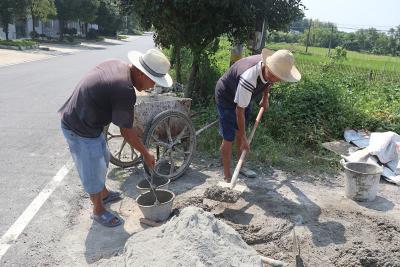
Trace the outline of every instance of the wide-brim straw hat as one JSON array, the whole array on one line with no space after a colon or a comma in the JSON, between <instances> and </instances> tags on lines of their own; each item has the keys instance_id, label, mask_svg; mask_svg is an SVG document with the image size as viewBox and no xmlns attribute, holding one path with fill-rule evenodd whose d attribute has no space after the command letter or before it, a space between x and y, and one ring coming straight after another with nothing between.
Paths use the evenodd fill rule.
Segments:
<instances>
[{"instance_id":1,"label":"wide-brim straw hat","mask_svg":"<svg viewBox=\"0 0 400 267\"><path fill-rule=\"evenodd\" d=\"M288 82L297 82L301 79L301 75L297 68L294 65L294 57L292 53L288 50L283 49L278 51L274 52L266 48L264 48L261 53L263 62L269 69L273 74L282 80Z\"/></svg>"},{"instance_id":2,"label":"wide-brim straw hat","mask_svg":"<svg viewBox=\"0 0 400 267\"><path fill-rule=\"evenodd\" d=\"M128 54L128 58L133 65L141 71L158 85L165 87L171 87L173 83L172 79L168 72L170 68L170 63L167 57L160 51L156 49L149 49L146 53L142 53L137 51L130 51Z\"/></svg>"}]
</instances>

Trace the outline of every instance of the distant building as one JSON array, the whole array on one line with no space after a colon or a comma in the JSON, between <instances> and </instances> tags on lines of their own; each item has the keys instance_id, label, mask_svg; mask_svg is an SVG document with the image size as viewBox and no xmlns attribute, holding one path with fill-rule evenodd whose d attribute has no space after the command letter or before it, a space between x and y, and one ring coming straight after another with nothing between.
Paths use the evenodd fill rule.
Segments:
<instances>
[{"instance_id":1,"label":"distant building","mask_svg":"<svg viewBox=\"0 0 400 267\"><path fill-rule=\"evenodd\" d=\"M9 24L9 39L30 38L30 34L33 30L33 22L30 16L26 18L17 19L14 24ZM38 34L44 34L50 37L58 37L60 33L60 25L59 20L55 19L55 20L50 19L46 21L42 21L38 20L36 22L35 29ZM79 25L79 21L68 21L66 27L67 28L75 28L78 35L82 35L84 31L84 24ZM0 39L5 39L6 35L2 28L0 26ZM88 24L88 30L92 28L98 30L98 24Z\"/></svg>"}]
</instances>

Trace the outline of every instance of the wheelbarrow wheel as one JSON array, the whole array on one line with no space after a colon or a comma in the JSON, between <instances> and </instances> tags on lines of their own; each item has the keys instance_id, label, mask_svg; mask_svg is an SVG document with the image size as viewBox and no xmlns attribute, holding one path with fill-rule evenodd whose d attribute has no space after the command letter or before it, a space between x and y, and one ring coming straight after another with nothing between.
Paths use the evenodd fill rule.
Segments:
<instances>
[{"instance_id":1,"label":"wheelbarrow wheel","mask_svg":"<svg viewBox=\"0 0 400 267\"><path fill-rule=\"evenodd\" d=\"M155 171L155 176L173 180L177 179L183 175L183 174L191 164L196 144L196 135L191 121L186 114L179 111L168 110L158 114L153 118L151 123L147 125L144 135L144 144L155 157L156 158ZM147 173L149 173L149 168L145 165L144 167Z\"/></svg>"},{"instance_id":2,"label":"wheelbarrow wheel","mask_svg":"<svg viewBox=\"0 0 400 267\"><path fill-rule=\"evenodd\" d=\"M124 168L133 167L141 162L141 156L139 152L129 145L125 139L121 135L119 127L113 124L108 124L104 129L104 134L106 138L107 144L110 151L110 162L115 165Z\"/></svg>"}]
</instances>

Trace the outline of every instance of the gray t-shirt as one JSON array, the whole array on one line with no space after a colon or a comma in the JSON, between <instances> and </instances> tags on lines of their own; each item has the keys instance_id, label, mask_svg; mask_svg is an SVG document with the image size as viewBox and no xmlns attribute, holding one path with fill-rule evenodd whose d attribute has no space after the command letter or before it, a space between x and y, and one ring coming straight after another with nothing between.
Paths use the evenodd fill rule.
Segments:
<instances>
[{"instance_id":1,"label":"gray t-shirt","mask_svg":"<svg viewBox=\"0 0 400 267\"><path fill-rule=\"evenodd\" d=\"M59 112L63 124L78 135L84 137L94 138L99 136L103 130L103 128L111 122L116 125L123 128L132 128L134 107L136 100L136 95L131 81L129 65L121 60L115 59L111 59L100 64L87 73L78 84L71 96L60 109Z\"/></svg>"}]
</instances>

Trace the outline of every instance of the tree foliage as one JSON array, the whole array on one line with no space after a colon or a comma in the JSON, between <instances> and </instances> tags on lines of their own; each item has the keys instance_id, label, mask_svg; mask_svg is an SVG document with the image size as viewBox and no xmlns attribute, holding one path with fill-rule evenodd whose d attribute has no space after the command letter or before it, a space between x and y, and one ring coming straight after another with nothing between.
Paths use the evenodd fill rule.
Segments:
<instances>
[{"instance_id":1,"label":"tree foliage","mask_svg":"<svg viewBox=\"0 0 400 267\"><path fill-rule=\"evenodd\" d=\"M79 9L77 9L77 15L79 20L84 23L84 31L87 38L88 36L87 37L88 30L88 23L92 23L96 20L97 16L98 9L100 5L100 1L98 0L79 0Z\"/></svg>"},{"instance_id":2,"label":"tree foliage","mask_svg":"<svg viewBox=\"0 0 400 267\"><path fill-rule=\"evenodd\" d=\"M78 17L79 20L85 23L90 23L95 21L97 16L98 9L100 5L100 1L98 0L79 0L79 8L77 9Z\"/></svg>"},{"instance_id":3,"label":"tree foliage","mask_svg":"<svg viewBox=\"0 0 400 267\"><path fill-rule=\"evenodd\" d=\"M46 20L50 16L54 16L58 13L57 12L54 0L26 0L27 6L27 13L31 15L32 16L33 26L33 32L35 32L35 25L37 20Z\"/></svg>"},{"instance_id":4,"label":"tree foliage","mask_svg":"<svg viewBox=\"0 0 400 267\"><path fill-rule=\"evenodd\" d=\"M222 35L226 35L232 39L244 41L248 39L250 33L254 31L257 20L267 20L268 27L277 28L283 27L293 19L297 19L302 16L301 5L301 0L255 0L245 1L223 0L212 0L206 1L184 0L167 1L155 0L150 1L142 0L134 0L129 1L141 17L143 26L153 26L155 30L155 42L160 45L167 47L171 45L177 47L177 51L183 47L189 48L192 53L193 60L192 69L185 95L190 97L196 87L196 81L198 74L201 55L206 49L216 43L216 39ZM174 53L179 56L179 52Z\"/></svg>"},{"instance_id":5,"label":"tree foliage","mask_svg":"<svg viewBox=\"0 0 400 267\"><path fill-rule=\"evenodd\" d=\"M97 25L98 23L99 28L99 32L106 35L116 36L118 30L121 29L122 24L122 20L120 7L116 1L112 0L100 0L100 5L98 9L97 16L95 21Z\"/></svg>"},{"instance_id":6,"label":"tree foliage","mask_svg":"<svg viewBox=\"0 0 400 267\"><path fill-rule=\"evenodd\" d=\"M57 11L57 17L59 21L60 27L60 37L61 41L63 39L66 28L65 26L67 21L71 20L75 20L78 19L78 13L76 12L77 8L76 1L74 0L55 0L55 3Z\"/></svg>"},{"instance_id":7,"label":"tree foliage","mask_svg":"<svg viewBox=\"0 0 400 267\"><path fill-rule=\"evenodd\" d=\"M24 14L24 11L26 7L26 2L23 0L1 0L0 3L0 25L5 33L7 41L9 38L9 27L8 25L13 23L13 22L18 15Z\"/></svg>"},{"instance_id":8,"label":"tree foliage","mask_svg":"<svg viewBox=\"0 0 400 267\"><path fill-rule=\"evenodd\" d=\"M366 52L377 54L383 54L400 55L400 25L394 28L389 29L387 32L379 31L375 28L359 29L353 32L347 32L339 31L336 25L332 23L321 22L317 20L312 21L312 25L310 35L310 45L318 47L329 47L329 43L331 42L331 47L341 46L348 50ZM278 31L269 33L269 40L275 42L302 43L306 44L307 37L310 20L304 19L292 23L289 28L289 32Z\"/></svg>"}]
</instances>

